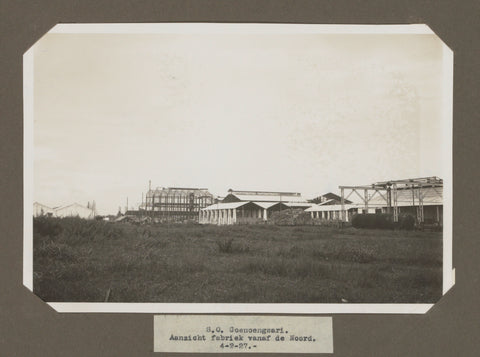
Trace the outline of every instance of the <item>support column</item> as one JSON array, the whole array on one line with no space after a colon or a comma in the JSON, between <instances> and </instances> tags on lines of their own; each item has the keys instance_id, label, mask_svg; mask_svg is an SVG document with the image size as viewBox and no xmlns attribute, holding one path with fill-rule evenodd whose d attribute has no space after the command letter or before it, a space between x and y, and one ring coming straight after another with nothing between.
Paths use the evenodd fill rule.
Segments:
<instances>
[{"instance_id":1,"label":"support column","mask_svg":"<svg viewBox=\"0 0 480 357\"><path fill-rule=\"evenodd\" d=\"M263 220L266 221L267 221L267 209L264 209L263 212Z\"/></svg>"},{"instance_id":2,"label":"support column","mask_svg":"<svg viewBox=\"0 0 480 357\"><path fill-rule=\"evenodd\" d=\"M366 188L364 191L364 196L365 208L367 215L368 213L368 191Z\"/></svg>"},{"instance_id":3,"label":"support column","mask_svg":"<svg viewBox=\"0 0 480 357\"><path fill-rule=\"evenodd\" d=\"M344 223L346 220L345 207L344 192L344 188L341 188L341 218Z\"/></svg>"},{"instance_id":4,"label":"support column","mask_svg":"<svg viewBox=\"0 0 480 357\"><path fill-rule=\"evenodd\" d=\"M393 218L394 222L398 222L399 217L399 213L398 200L398 195L396 183L394 183L393 186Z\"/></svg>"},{"instance_id":5,"label":"support column","mask_svg":"<svg viewBox=\"0 0 480 357\"><path fill-rule=\"evenodd\" d=\"M237 213L235 208L232 210L233 214L233 220L232 224L236 224L237 220L237 216L236 212Z\"/></svg>"}]
</instances>

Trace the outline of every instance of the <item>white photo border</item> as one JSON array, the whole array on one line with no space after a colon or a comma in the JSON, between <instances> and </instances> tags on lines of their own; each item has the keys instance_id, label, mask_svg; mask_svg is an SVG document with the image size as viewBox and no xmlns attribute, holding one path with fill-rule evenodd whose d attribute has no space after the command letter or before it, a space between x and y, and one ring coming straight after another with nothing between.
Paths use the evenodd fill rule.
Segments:
<instances>
[{"instance_id":1,"label":"white photo border","mask_svg":"<svg viewBox=\"0 0 480 357\"><path fill-rule=\"evenodd\" d=\"M64 313L188 313L217 314L221 313L302 314L423 314L432 308L435 304L389 304L354 303L330 304L326 303L314 304L235 304L213 303L95 303L46 302L56 311ZM310 33L321 34L435 34L426 24L390 25L330 25L308 24L208 23L152 23L146 24L119 23L115 24L57 24L47 34L131 34L190 33L203 34L223 32L231 34L235 33L292 34ZM24 142L23 148L24 170L23 178L24 190L23 285L33 292L33 173L34 151L33 133L34 113L34 89L33 85L34 67L33 45L23 56ZM443 41L443 65L445 77L443 84L443 123L445 142L442 155L449 164L445 166L443 174L444 189L443 260L443 295L449 291L455 283L455 272L452 259L453 241L452 237L453 185L452 165L453 161L453 52Z\"/></svg>"}]
</instances>

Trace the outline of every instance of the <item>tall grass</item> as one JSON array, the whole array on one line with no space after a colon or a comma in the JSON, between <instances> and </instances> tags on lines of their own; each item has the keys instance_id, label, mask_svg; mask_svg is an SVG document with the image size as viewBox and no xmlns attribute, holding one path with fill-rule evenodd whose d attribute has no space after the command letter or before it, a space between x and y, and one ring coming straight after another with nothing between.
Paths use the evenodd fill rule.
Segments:
<instances>
[{"instance_id":1,"label":"tall grass","mask_svg":"<svg viewBox=\"0 0 480 357\"><path fill-rule=\"evenodd\" d=\"M96 301L131 302L299 302L398 302L434 302L441 296L442 262L442 235L435 232L386 231L316 226L283 226L263 225L240 226L164 225L141 226L76 219L41 218L34 220L34 291L46 301Z\"/></svg>"}]
</instances>

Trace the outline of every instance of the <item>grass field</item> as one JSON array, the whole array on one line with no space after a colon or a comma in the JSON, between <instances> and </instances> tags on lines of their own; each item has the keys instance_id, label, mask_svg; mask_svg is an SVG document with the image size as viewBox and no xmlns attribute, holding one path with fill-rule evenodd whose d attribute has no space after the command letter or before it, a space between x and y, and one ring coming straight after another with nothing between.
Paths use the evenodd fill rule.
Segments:
<instances>
[{"instance_id":1,"label":"grass field","mask_svg":"<svg viewBox=\"0 0 480 357\"><path fill-rule=\"evenodd\" d=\"M282 226L266 225L232 226L172 225L140 226L81 220L76 218L39 218L34 220L34 292L46 301L67 301L102 302L108 297L109 302L174 302L277 303L338 303L344 301L352 303L398 303L435 302L441 297L442 279L442 232L428 232L344 229L316 226Z\"/></svg>"}]
</instances>

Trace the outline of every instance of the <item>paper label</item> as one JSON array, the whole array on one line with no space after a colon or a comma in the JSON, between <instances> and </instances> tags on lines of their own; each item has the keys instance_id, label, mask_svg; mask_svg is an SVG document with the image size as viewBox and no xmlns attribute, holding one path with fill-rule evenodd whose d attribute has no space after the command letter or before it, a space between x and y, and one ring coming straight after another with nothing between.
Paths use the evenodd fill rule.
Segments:
<instances>
[{"instance_id":1,"label":"paper label","mask_svg":"<svg viewBox=\"0 0 480 357\"><path fill-rule=\"evenodd\" d=\"M154 320L154 352L185 352L236 353L242 352L265 353L333 353L332 317L268 316L187 315L155 315Z\"/></svg>"}]
</instances>

